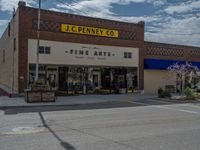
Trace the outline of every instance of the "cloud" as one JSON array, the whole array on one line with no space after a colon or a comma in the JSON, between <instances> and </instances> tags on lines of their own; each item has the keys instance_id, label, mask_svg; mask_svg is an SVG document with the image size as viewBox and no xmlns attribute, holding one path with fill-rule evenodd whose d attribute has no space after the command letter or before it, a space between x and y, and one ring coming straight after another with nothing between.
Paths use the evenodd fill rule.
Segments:
<instances>
[{"instance_id":1,"label":"cloud","mask_svg":"<svg viewBox=\"0 0 200 150\"><path fill-rule=\"evenodd\" d=\"M157 7L157 6L161 6L167 3L167 1L165 0L147 0L148 3L152 3L153 5Z\"/></svg>"},{"instance_id":2,"label":"cloud","mask_svg":"<svg viewBox=\"0 0 200 150\"><path fill-rule=\"evenodd\" d=\"M10 20L0 20L0 38L2 34L3 34L4 30L6 27L9 21Z\"/></svg>"},{"instance_id":3,"label":"cloud","mask_svg":"<svg viewBox=\"0 0 200 150\"><path fill-rule=\"evenodd\" d=\"M73 12L80 13L78 14L85 15L89 15L94 17L95 16L103 17L107 15L114 15L114 13L109 10L112 8L111 4L117 2L116 0L112 1L113 0L104 0L106 1L98 0L91 0L93 1L87 0L83 0L85 1L82 1L75 3L68 4L68 3L57 4L57 7L63 9L67 9ZM128 1L127 0L121 1L123 0L119 0L117 1L123 4L127 3L128 5Z\"/></svg>"},{"instance_id":4,"label":"cloud","mask_svg":"<svg viewBox=\"0 0 200 150\"><path fill-rule=\"evenodd\" d=\"M127 5L131 3L143 3L147 1L145 0L103 0L105 1L99 0L84 0L79 2L68 4L70 3L59 3L55 6L59 9L61 9L61 11L68 10L76 13L77 14L95 17L116 20L124 21L129 22L137 22L142 21L149 22L154 21L158 19L156 16L141 16L137 17L133 16L129 17L125 16L122 16L111 11L113 7L113 4L123 5ZM156 0L159 1L164 1L162 0Z\"/></svg>"},{"instance_id":5,"label":"cloud","mask_svg":"<svg viewBox=\"0 0 200 150\"><path fill-rule=\"evenodd\" d=\"M8 20L0 20L0 26L4 26L5 25L10 21Z\"/></svg>"},{"instance_id":6,"label":"cloud","mask_svg":"<svg viewBox=\"0 0 200 150\"><path fill-rule=\"evenodd\" d=\"M187 2L173 3L166 0L75 0L71 1L61 0L54 0L54 6L50 6L49 10L68 13L72 13L80 15L88 16L93 17L129 22L134 22L145 21L145 40L160 42L169 43L188 45L193 45L200 46L200 11L198 11L198 7L200 9L200 0L188 0ZM115 5L128 5L132 3L140 3L146 5L151 5L155 13L150 15L130 16L122 15L117 13L117 11L114 12L113 9ZM17 7L18 1L20 0L0 0L1 11L12 12L13 7ZM2 32L3 28L5 28L8 20L0 20L0 35ZM38 0L26 0L27 5L37 6ZM48 1L42 0L45 3L51 3ZM162 10L164 11L157 11Z\"/></svg>"},{"instance_id":7,"label":"cloud","mask_svg":"<svg viewBox=\"0 0 200 150\"><path fill-rule=\"evenodd\" d=\"M117 17L119 18L115 17L113 19L117 18L115 19L128 22L136 22L143 21L147 23L149 22L158 21L160 19L159 16L148 16L134 17L125 17L121 16L123 17Z\"/></svg>"},{"instance_id":8,"label":"cloud","mask_svg":"<svg viewBox=\"0 0 200 150\"><path fill-rule=\"evenodd\" d=\"M159 24L156 23L149 27L147 27L147 30L145 34L145 39L147 40L160 42L177 44L188 45L200 46L200 28L199 30L200 22L200 17L196 16L194 16L192 17L179 19L171 17L167 17L164 21L159 23Z\"/></svg>"},{"instance_id":9,"label":"cloud","mask_svg":"<svg viewBox=\"0 0 200 150\"><path fill-rule=\"evenodd\" d=\"M17 8L17 7L19 0L0 0L0 4L1 8L0 6L0 11L5 11L12 12L13 10L13 8ZM29 5L35 5L36 3L36 1L34 0L24 0L27 4L27 5L31 6Z\"/></svg>"},{"instance_id":10,"label":"cloud","mask_svg":"<svg viewBox=\"0 0 200 150\"><path fill-rule=\"evenodd\" d=\"M62 10L64 9L60 10L62 9L52 8L47 9L53 11L58 12L69 13L69 10Z\"/></svg>"},{"instance_id":11,"label":"cloud","mask_svg":"<svg viewBox=\"0 0 200 150\"><path fill-rule=\"evenodd\" d=\"M184 13L193 11L197 9L200 9L200 2L199 0L197 1L191 1L183 3L181 3L178 5L174 5L170 6L165 9L165 12L169 14L180 13Z\"/></svg>"}]
</instances>

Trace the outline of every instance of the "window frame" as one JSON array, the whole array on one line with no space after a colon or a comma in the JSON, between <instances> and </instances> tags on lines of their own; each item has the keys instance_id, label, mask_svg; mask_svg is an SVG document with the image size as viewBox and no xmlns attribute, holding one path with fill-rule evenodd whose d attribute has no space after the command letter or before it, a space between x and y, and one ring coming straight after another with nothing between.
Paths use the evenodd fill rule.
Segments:
<instances>
[{"instance_id":1,"label":"window frame","mask_svg":"<svg viewBox=\"0 0 200 150\"><path fill-rule=\"evenodd\" d=\"M127 59L132 59L132 52L124 52L124 58Z\"/></svg>"},{"instance_id":2,"label":"window frame","mask_svg":"<svg viewBox=\"0 0 200 150\"><path fill-rule=\"evenodd\" d=\"M51 53L51 47L47 46L39 46L39 54L46 54L50 55Z\"/></svg>"},{"instance_id":3,"label":"window frame","mask_svg":"<svg viewBox=\"0 0 200 150\"><path fill-rule=\"evenodd\" d=\"M14 38L13 41L13 48L15 52L16 49L16 38Z\"/></svg>"},{"instance_id":4,"label":"window frame","mask_svg":"<svg viewBox=\"0 0 200 150\"><path fill-rule=\"evenodd\" d=\"M127 59L128 57L128 53L126 52L124 52L124 58Z\"/></svg>"},{"instance_id":5,"label":"window frame","mask_svg":"<svg viewBox=\"0 0 200 150\"><path fill-rule=\"evenodd\" d=\"M5 48L3 51L3 64L7 63L5 61L6 54L5 53Z\"/></svg>"}]
</instances>

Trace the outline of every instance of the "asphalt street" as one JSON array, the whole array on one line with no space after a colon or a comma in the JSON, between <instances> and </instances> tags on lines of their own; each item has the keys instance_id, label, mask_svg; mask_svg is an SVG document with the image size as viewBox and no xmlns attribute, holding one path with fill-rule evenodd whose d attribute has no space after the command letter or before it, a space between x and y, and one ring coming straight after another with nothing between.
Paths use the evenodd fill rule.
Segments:
<instances>
[{"instance_id":1,"label":"asphalt street","mask_svg":"<svg viewBox=\"0 0 200 150\"><path fill-rule=\"evenodd\" d=\"M0 150L200 150L200 102L194 102L186 103L178 101L163 101L154 99L135 101L130 98L130 99L123 103L119 104L102 104L99 106L93 106L83 107L77 106L77 108L49 107L4 109L0 111Z\"/></svg>"}]
</instances>

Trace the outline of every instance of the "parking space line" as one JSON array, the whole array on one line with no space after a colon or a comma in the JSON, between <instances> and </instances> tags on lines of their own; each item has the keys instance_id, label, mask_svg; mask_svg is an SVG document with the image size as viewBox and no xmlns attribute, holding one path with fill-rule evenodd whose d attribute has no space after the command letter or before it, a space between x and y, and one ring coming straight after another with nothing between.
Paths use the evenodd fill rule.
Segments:
<instances>
[{"instance_id":1,"label":"parking space line","mask_svg":"<svg viewBox=\"0 0 200 150\"><path fill-rule=\"evenodd\" d=\"M200 105L198 105L198 106L191 103L187 104L182 105L184 106L187 106L195 108L199 108L200 110Z\"/></svg>"},{"instance_id":2,"label":"parking space line","mask_svg":"<svg viewBox=\"0 0 200 150\"><path fill-rule=\"evenodd\" d=\"M196 105L195 103L195 105L192 103L188 104L185 104L183 105L196 108L200 108L200 105Z\"/></svg>"},{"instance_id":3,"label":"parking space line","mask_svg":"<svg viewBox=\"0 0 200 150\"><path fill-rule=\"evenodd\" d=\"M151 104L140 102L132 101L128 101L129 103L142 105L145 106L158 106L156 105ZM150 101L150 100L149 99L149 101ZM169 104L169 103L168 102L168 104Z\"/></svg>"},{"instance_id":4,"label":"parking space line","mask_svg":"<svg viewBox=\"0 0 200 150\"><path fill-rule=\"evenodd\" d=\"M137 104L145 106L151 106L148 104L139 102L131 101L126 101L133 104Z\"/></svg>"},{"instance_id":5,"label":"parking space line","mask_svg":"<svg viewBox=\"0 0 200 150\"><path fill-rule=\"evenodd\" d=\"M159 100L155 100L151 99L148 101L159 102L165 104L175 104L175 102L168 102Z\"/></svg>"},{"instance_id":6,"label":"parking space line","mask_svg":"<svg viewBox=\"0 0 200 150\"><path fill-rule=\"evenodd\" d=\"M200 116L200 112L192 111L184 109L173 108L165 106L161 106L153 105L153 107L165 109L178 111L183 112L194 114L199 114Z\"/></svg>"},{"instance_id":7,"label":"parking space line","mask_svg":"<svg viewBox=\"0 0 200 150\"><path fill-rule=\"evenodd\" d=\"M147 106L150 105L154 105L152 104L151 104L140 102L137 101L137 102L131 99L130 99L126 102L133 103ZM146 101L152 102L156 102L166 104L170 105L168 104L173 104L175 103L161 101L159 100L155 100L149 99Z\"/></svg>"},{"instance_id":8,"label":"parking space line","mask_svg":"<svg viewBox=\"0 0 200 150\"><path fill-rule=\"evenodd\" d=\"M156 105L151 105L139 102L129 101L127 102L131 103L135 104L133 103L138 104L145 106L148 106L156 108L166 109L171 110L183 112L192 114L196 114L200 115L200 112L192 111L184 109L173 108L165 106L162 106L158 105L160 106ZM177 104L176 106L178 106Z\"/></svg>"}]
</instances>

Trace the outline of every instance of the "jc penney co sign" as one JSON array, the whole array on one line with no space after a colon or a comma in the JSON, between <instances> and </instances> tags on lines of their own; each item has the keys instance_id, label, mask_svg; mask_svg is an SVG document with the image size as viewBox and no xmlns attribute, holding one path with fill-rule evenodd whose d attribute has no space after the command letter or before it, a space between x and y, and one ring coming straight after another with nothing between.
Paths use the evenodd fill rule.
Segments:
<instances>
[{"instance_id":1,"label":"jc penney co sign","mask_svg":"<svg viewBox=\"0 0 200 150\"><path fill-rule=\"evenodd\" d=\"M89 35L100 36L107 37L118 38L119 34L117 30L113 30L101 28L97 28L84 26L80 26L67 24L61 24L61 32L65 32L69 33L80 34Z\"/></svg>"}]
</instances>

